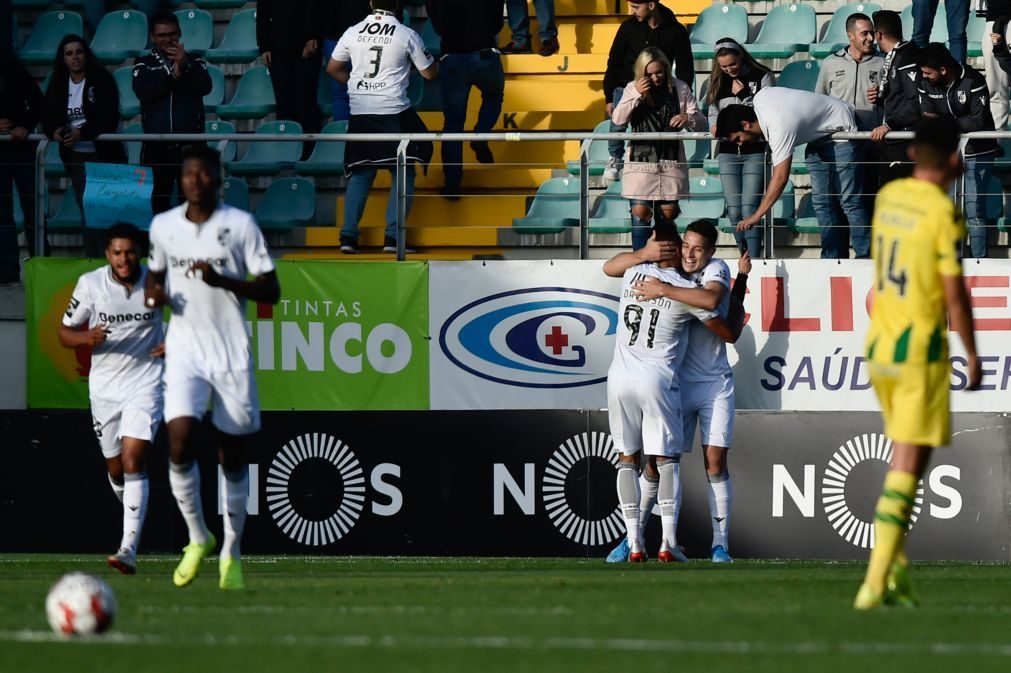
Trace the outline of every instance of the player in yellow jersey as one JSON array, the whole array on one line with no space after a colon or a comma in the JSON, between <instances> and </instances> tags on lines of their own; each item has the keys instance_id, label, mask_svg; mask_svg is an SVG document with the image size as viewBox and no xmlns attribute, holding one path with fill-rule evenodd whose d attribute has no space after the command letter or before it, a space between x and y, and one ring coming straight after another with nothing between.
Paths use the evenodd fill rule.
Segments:
<instances>
[{"instance_id":1,"label":"player in yellow jersey","mask_svg":"<svg viewBox=\"0 0 1011 673\"><path fill-rule=\"evenodd\" d=\"M874 526L875 542L864 581L853 606L861 611L885 604L916 605L907 574L908 562L904 544L918 481L924 472L933 448L950 442L949 411L949 370L947 324L959 334L968 356L969 390L978 388L982 371L976 354L971 308L962 277L960 248L965 238L965 221L946 193L963 168L958 151L959 131L954 119L925 118L918 124L910 155L915 162L913 177L893 181L882 188L877 197L872 226L872 256L875 266L875 295L866 347L872 384L881 405L886 435L892 440L892 459L876 509Z\"/></svg>"}]
</instances>

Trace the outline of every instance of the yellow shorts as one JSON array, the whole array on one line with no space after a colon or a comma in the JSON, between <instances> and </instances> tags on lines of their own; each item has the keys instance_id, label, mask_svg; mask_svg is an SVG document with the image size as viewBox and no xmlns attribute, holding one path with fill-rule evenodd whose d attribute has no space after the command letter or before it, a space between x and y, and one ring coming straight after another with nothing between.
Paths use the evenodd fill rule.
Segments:
<instances>
[{"instance_id":1,"label":"yellow shorts","mask_svg":"<svg viewBox=\"0 0 1011 673\"><path fill-rule=\"evenodd\" d=\"M869 363L871 382L879 400L882 409L886 436L896 442L935 447L946 445L950 442L949 384L949 364L946 359L941 362L922 364L893 364Z\"/></svg>"}]
</instances>

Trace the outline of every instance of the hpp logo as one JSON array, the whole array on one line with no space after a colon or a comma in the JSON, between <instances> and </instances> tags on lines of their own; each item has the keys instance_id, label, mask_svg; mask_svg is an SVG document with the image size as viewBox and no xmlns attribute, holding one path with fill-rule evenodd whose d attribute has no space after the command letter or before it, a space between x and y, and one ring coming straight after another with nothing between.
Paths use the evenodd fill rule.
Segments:
<instances>
[{"instance_id":1,"label":"hpp logo","mask_svg":"<svg viewBox=\"0 0 1011 673\"><path fill-rule=\"evenodd\" d=\"M603 383L611 359L618 320L618 296L574 288L540 287L500 293L477 300L460 309L447 319L440 330L439 343L442 350L453 363L472 374L487 380L513 386L533 388L571 388Z\"/></svg>"}]
</instances>

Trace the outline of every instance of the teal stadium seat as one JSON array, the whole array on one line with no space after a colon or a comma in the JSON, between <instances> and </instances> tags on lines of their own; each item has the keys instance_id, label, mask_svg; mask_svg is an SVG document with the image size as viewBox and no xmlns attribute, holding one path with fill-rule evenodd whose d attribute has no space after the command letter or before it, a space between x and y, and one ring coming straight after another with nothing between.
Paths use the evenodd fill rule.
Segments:
<instances>
[{"instance_id":1,"label":"teal stadium seat","mask_svg":"<svg viewBox=\"0 0 1011 673\"><path fill-rule=\"evenodd\" d=\"M68 184L57 210L48 215L46 225L48 230L53 231L59 230L70 231L81 229L84 225L83 216L77 202L73 186Z\"/></svg>"},{"instance_id":2,"label":"teal stadium seat","mask_svg":"<svg viewBox=\"0 0 1011 673\"><path fill-rule=\"evenodd\" d=\"M207 60L212 63L237 64L253 62L259 55L256 33L256 9L246 9L235 13L228 25L218 47L208 50L205 55Z\"/></svg>"},{"instance_id":3,"label":"teal stadium seat","mask_svg":"<svg viewBox=\"0 0 1011 673\"><path fill-rule=\"evenodd\" d=\"M985 28L986 21L984 18L977 16L975 12L971 10L969 21L967 27L967 39L968 43L967 56L977 58L982 56L982 49L981 42Z\"/></svg>"},{"instance_id":4,"label":"teal stadium seat","mask_svg":"<svg viewBox=\"0 0 1011 673\"><path fill-rule=\"evenodd\" d=\"M728 36L733 38L743 45L748 39L748 19L746 10L742 6L716 3L707 7L700 13L696 22L691 29L690 38L694 59L712 59L714 54L714 45L717 39Z\"/></svg>"},{"instance_id":5,"label":"teal stadium seat","mask_svg":"<svg viewBox=\"0 0 1011 673\"><path fill-rule=\"evenodd\" d=\"M817 28L816 15L812 6L803 4L787 4L773 7L766 17L755 43L745 45L749 52L757 58L789 58L799 51L806 51L808 47L816 38Z\"/></svg>"},{"instance_id":6,"label":"teal stadium seat","mask_svg":"<svg viewBox=\"0 0 1011 673\"><path fill-rule=\"evenodd\" d=\"M725 214L726 206L720 179L712 176L692 177L689 181L690 187L688 197L679 201L681 215L675 220L679 230L684 231L685 227L693 221L700 219L710 219L716 222Z\"/></svg>"},{"instance_id":7,"label":"teal stadium seat","mask_svg":"<svg viewBox=\"0 0 1011 673\"><path fill-rule=\"evenodd\" d=\"M302 143L298 141L267 141L249 143L249 148L241 159L227 163L230 174L242 176L272 176L285 169L292 169L302 154ZM295 121L272 121L261 124L256 130L256 134L302 134L302 127Z\"/></svg>"},{"instance_id":8,"label":"teal stadium seat","mask_svg":"<svg viewBox=\"0 0 1011 673\"><path fill-rule=\"evenodd\" d=\"M818 225L818 220L815 214L810 191L806 196L802 198L798 210L796 219L791 223L787 224L789 230L795 234L820 234L820 229Z\"/></svg>"},{"instance_id":9,"label":"teal stadium seat","mask_svg":"<svg viewBox=\"0 0 1011 673\"><path fill-rule=\"evenodd\" d=\"M140 103L133 90L133 79L132 72L133 68L128 66L118 69L113 73L119 93L119 106L121 119L128 120L133 118L140 114L141 110Z\"/></svg>"},{"instance_id":10,"label":"teal stadium seat","mask_svg":"<svg viewBox=\"0 0 1011 673\"><path fill-rule=\"evenodd\" d=\"M210 134L232 134L236 133L236 126L230 122L221 120L206 121L205 128L205 133ZM226 163L234 160L237 154L237 141L230 141L226 147L225 151L221 156L221 160Z\"/></svg>"},{"instance_id":11,"label":"teal stadium seat","mask_svg":"<svg viewBox=\"0 0 1011 673\"><path fill-rule=\"evenodd\" d=\"M201 57L212 47L213 37L213 18L208 11L200 9L177 10L175 14L179 20L182 34L181 41L187 51Z\"/></svg>"},{"instance_id":12,"label":"teal stadium seat","mask_svg":"<svg viewBox=\"0 0 1011 673\"><path fill-rule=\"evenodd\" d=\"M148 25L146 16L142 12L128 10L111 12L103 17L91 42L91 49L102 64L113 65L138 56L146 49L148 38Z\"/></svg>"},{"instance_id":13,"label":"teal stadium seat","mask_svg":"<svg viewBox=\"0 0 1011 673\"><path fill-rule=\"evenodd\" d=\"M333 84L334 80L326 73L324 67L321 71L318 81L317 92L317 104L321 113L324 118L333 116Z\"/></svg>"},{"instance_id":14,"label":"teal stadium seat","mask_svg":"<svg viewBox=\"0 0 1011 673\"><path fill-rule=\"evenodd\" d=\"M249 211L250 198L248 185L244 179L232 177L228 177L224 182L223 187L223 201L228 205L242 210Z\"/></svg>"},{"instance_id":15,"label":"teal stadium seat","mask_svg":"<svg viewBox=\"0 0 1011 673\"><path fill-rule=\"evenodd\" d=\"M51 140L47 146L45 160L45 176L51 178L63 177L67 176L67 172L60 156L59 150L60 144Z\"/></svg>"},{"instance_id":16,"label":"teal stadium seat","mask_svg":"<svg viewBox=\"0 0 1011 673\"><path fill-rule=\"evenodd\" d=\"M589 220L589 232L594 233L608 234L623 233L629 233L631 229L630 201L621 195L622 184L619 180L610 184L598 201L596 207Z\"/></svg>"},{"instance_id":17,"label":"teal stadium seat","mask_svg":"<svg viewBox=\"0 0 1011 673\"><path fill-rule=\"evenodd\" d=\"M809 52L816 58L824 58L839 49L848 45L848 39L845 27L846 20L853 13L863 13L869 16L881 9L880 5L873 3L850 3L839 7L834 13L828 24L826 31L820 42L809 44ZM912 23L907 24L903 21L904 33L911 33Z\"/></svg>"},{"instance_id":18,"label":"teal stadium seat","mask_svg":"<svg viewBox=\"0 0 1011 673\"><path fill-rule=\"evenodd\" d=\"M812 92L815 90L820 70L820 63L812 60L790 62L784 67L777 81L777 85L784 87Z\"/></svg>"},{"instance_id":19,"label":"teal stadium seat","mask_svg":"<svg viewBox=\"0 0 1011 673\"><path fill-rule=\"evenodd\" d=\"M608 147L608 141L604 140L593 140L591 142L588 154L588 167L589 175L594 176L599 176L603 175L605 166L609 158ZM580 172L580 161L578 160L569 160L567 163L567 173L578 176ZM605 133L610 131L610 121L606 120L597 124L593 131L595 133Z\"/></svg>"},{"instance_id":20,"label":"teal stadium seat","mask_svg":"<svg viewBox=\"0 0 1011 673\"><path fill-rule=\"evenodd\" d=\"M686 161L689 168L699 168L704 166L708 159L710 153L711 141L709 140L686 139L682 141L684 146Z\"/></svg>"},{"instance_id":21,"label":"teal stadium seat","mask_svg":"<svg viewBox=\"0 0 1011 673\"><path fill-rule=\"evenodd\" d=\"M132 141L128 142L123 142L127 153L128 163L132 165L140 165L142 144L140 141ZM140 122L136 122L125 127L121 132L125 134L139 134L143 133L143 127Z\"/></svg>"},{"instance_id":22,"label":"teal stadium seat","mask_svg":"<svg viewBox=\"0 0 1011 673\"><path fill-rule=\"evenodd\" d=\"M296 174L302 176L336 176L343 175L345 170L344 161L345 141L317 141L309 158L305 160L296 162L294 170ZM325 134L342 134L347 132L347 121L342 120L329 123L321 132Z\"/></svg>"},{"instance_id":23,"label":"teal stadium seat","mask_svg":"<svg viewBox=\"0 0 1011 673\"><path fill-rule=\"evenodd\" d=\"M208 65L208 70L212 83L212 90L203 98L204 108L207 113L214 114L223 102L225 91L225 78L223 70L217 66L212 65Z\"/></svg>"},{"instance_id":24,"label":"teal stadium seat","mask_svg":"<svg viewBox=\"0 0 1011 673\"><path fill-rule=\"evenodd\" d=\"M217 114L221 119L260 119L275 111L276 106L273 90L268 69L263 65L251 67L240 79L235 92L229 103L218 105Z\"/></svg>"},{"instance_id":25,"label":"teal stadium seat","mask_svg":"<svg viewBox=\"0 0 1011 673\"><path fill-rule=\"evenodd\" d=\"M17 53L22 62L28 65L48 65L52 63L59 43L65 35L72 34L83 35L83 21L79 14L69 11L53 11L41 15L34 24L28 39L25 44Z\"/></svg>"},{"instance_id":26,"label":"teal stadium seat","mask_svg":"<svg viewBox=\"0 0 1011 673\"><path fill-rule=\"evenodd\" d=\"M313 183L305 178L296 177L277 180L273 181L264 194L256 211L255 217L262 230L272 232L287 232L298 226L307 227L315 221L315 189Z\"/></svg>"},{"instance_id":27,"label":"teal stadium seat","mask_svg":"<svg viewBox=\"0 0 1011 673\"><path fill-rule=\"evenodd\" d=\"M580 209L579 192L579 181L568 177L564 178L550 178L540 185L525 218L513 218L513 230L521 234L536 234L536 235L561 233L568 227L578 226Z\"/></svg>"},{"instance_id":28,"label":"teal stadium seat","mask_svg":"<svg viewBox=\"0 0 1011 673\"><path fill-rule=\"evenodd\" d=\"M790 171L792 175L804 175L808 174L806 162L806 143L795 147L792 158L791 171Z\"/></svg>"}]
</instances>

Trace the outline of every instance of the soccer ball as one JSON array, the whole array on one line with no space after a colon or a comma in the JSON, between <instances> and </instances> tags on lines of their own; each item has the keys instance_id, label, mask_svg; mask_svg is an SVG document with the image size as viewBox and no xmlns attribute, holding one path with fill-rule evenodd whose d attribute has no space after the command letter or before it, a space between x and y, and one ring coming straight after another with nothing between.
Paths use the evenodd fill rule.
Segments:
<instances>
[{"instance_id":1,"label":"soccer ball","mask_svg":"<svg viewBox=\"0 0 1011 673\"><path fill-rule=\"evenodd\" d=\"M78 572L65 575L52 586L46 599L46 611L49 623L55 633L67 636L87 636L105 631L112 623L117 607L115 596L106 582L92 575Z\"/></svg>"}]
</instances>

